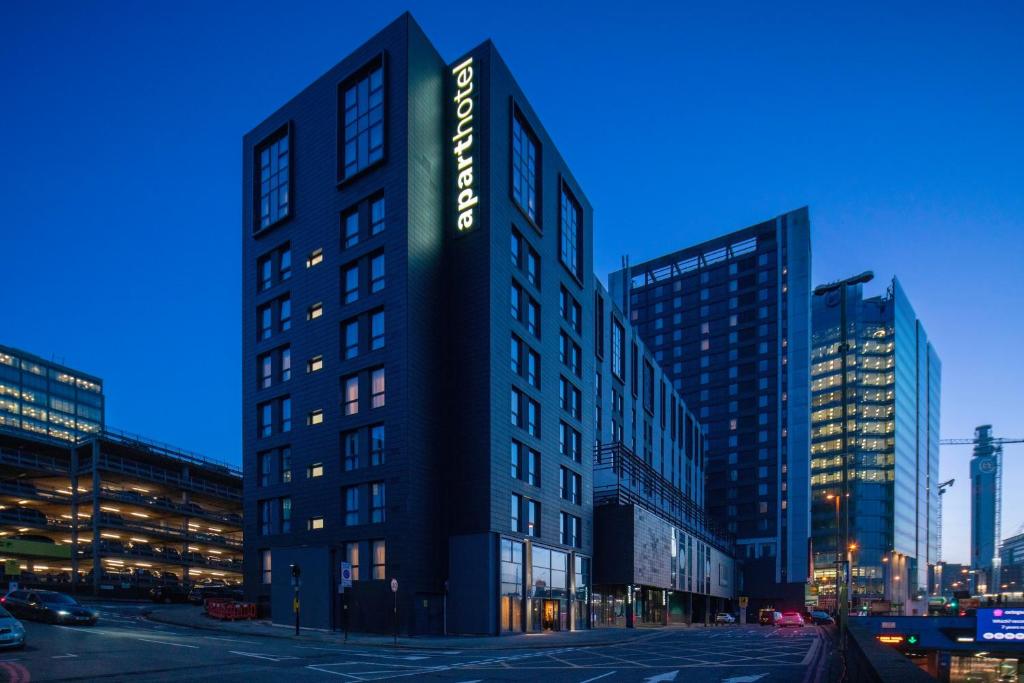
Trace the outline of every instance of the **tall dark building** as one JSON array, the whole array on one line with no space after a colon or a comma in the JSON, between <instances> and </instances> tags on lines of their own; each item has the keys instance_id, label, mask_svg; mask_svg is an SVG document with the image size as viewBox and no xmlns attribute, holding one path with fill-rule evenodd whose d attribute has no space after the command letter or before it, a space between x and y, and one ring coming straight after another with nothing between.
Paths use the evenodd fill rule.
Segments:
<instances>
[{"instance_id":1,"label":"tall dark building","mask_svg":"<svg viewBox=\"0 0 1024 683\"><path fill-rule=\"evenodd\" d=\"M743 577L737 593L751 596L752 605L803 607L809 562L810 507L809 494L810 408L809 397L810 319L810 246L808 213L805 207L733 233L613 273L610 279L610 294L623 308L682 396L707 429L707 506L713 517L723 519L736 538L737 557Z\"/></svg>"},{"instance_id":2,"label":"tall dark building","mask_svg":"<svg viewBox=\"0 0 1024 683\"><path fill-rule=\"evenodd\" d=\"M970 566L975 572L975 590L980 593L997 593L1001 584L1000 571L1002 562L1000 549L1001 531L1001 498L1002 444L993 440L992 425L983 425L976 428L973 453L970 464L971 490L971 551Z\"/></svg>"},{"instance_id":3,"label":"tall dark building","mask_svg":"<svg viewBox=\"0 0 1024 683\"><path fill-rule=\"evenodd\" d=\"M243 374L246 583L250 596L269 604L274 622L292 621L293 571L298 570L304 623L322 628L340 624L344 612L352 629L391 630L392 587L397 581L399 618L404 632L490 633L588 627L593 533L591 501L593 424L593 330L588 326L593 298L591 205L490 41L448 64L440 56L408 13L373 37L247 134L243 143ZM354 583L338 598L342 562L351 563ZM577 483L577 496L565 494L566 475Z\"/></svg>"}]
</instances>

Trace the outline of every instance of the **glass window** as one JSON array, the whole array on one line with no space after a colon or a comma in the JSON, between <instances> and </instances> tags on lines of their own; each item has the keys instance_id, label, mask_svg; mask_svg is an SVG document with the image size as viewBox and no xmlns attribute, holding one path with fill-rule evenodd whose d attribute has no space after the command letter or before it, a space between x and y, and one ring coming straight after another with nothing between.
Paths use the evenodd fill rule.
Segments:
<instances>
[{"instance_id":1,"label":"glass window","mask_svg":"<svg viewBox=\"0 0 1024 683\"><path fill-rule=\"evenodd\" d=\"M522 531L520 519L521 504L522 500L518 494L511 494L510 521L510 526L512 530L517 532Z\"/></svg>"},{"instance_id":2,"label":"glass window","mask_svg":"<svg viewBox=\"0 0 1024 683\"><path fill-rule=\"evenodd\" d=\"M345 502L345 513L344 522L346 526L353 526L359 524L359 486L348 486L343 491L343 498Z\"/></svg>"},{"instance_id":3,"label":"glass window","mask_svg":"<svg viewBox=\"0 0 1024 683\"><path fill-rule=\"evenodd\" d=\"M513 117L512 144L512 192L513 198L531 220L538 223L538 189L539 185L538 160L538 152L539 146L531 131L525 126L517 112Z\"/></svg>"},{"instance_id":4,"label":"glass window","mask_svg":"<svg viewBox=\"0 0 1024 683\"><path fill-rule=\"evenodd\" d=\"M307 519L307 530L318 530L323 529L324 525L324 520L321 516Z\"/></svg>"},{"instance_id":5,"label":"glass window","mask_svg":"<svg viewBox=\"0 0 1024 683\"><path fill-rule=\"evenodd\" d=\"M567 187L563 184L561 191L560 232L560 260L573 275L580 279L582 267L582 250L581 209L579 204L569 191Z\"/></svg>"},{"instance_id":6,"label":"glass window","mask_svg":"<svg viewBox=\"0 0 1024 683\"><path fill-rule=\"evenodd\" d=\"M292 271L291 249L286 247L279 252L278 277L281 282L290 279Z\"/></svg>"},{"instance_id":7,"label":"glass window","mask_svg":"<svg viewBox=\"0 0 1024 683\"><path fill-rule=\"evenodd\" d=\"M266 354L261 356L259 364L260 370L260 382L261 388L267 388L271 386L273 381L272 358L272 354Z\"/></svg>"},{"instance_id":8,"label":"glass window","mask_svg":"<svg viewBox=\"0 0 1024 683\"><path fill-rule=\"evenodd\" d=\"M292 405L290 398L283 398L281 401L281 433L290 432L291 428Z\"/></svg>"},{"instance_id":9,"label":"glass window","mask_svg":"<svg viewBox=\"0 0 1024 683\"><path fill-rule=\"evenodd\" d=\"M522 477L521 455L522 447L518 442L512 440L510 450L510 471L513 479L521 479Z\"/></svg>"},{"instance_id":10,"label":"glass window","mask_svg":"<svg viewBox=\"0 0 1024 683\"><path fill-rule=\"evenodd\" d=\"M260 404L258 413L259 415L259 433L261 437L266 437L271 435L273 430L273 404L270 402Z\"/></svg>"},{"instance_id":11,"label":"glass window","mask_svg":"<svg viewBox=\"0 0 1024 683\"><path fill-rule=\"evenodd\" d=\"M312 411L308 414L307 421L307 425L313 426L314 425L318 425L323 423L323 409L317 409Z\"/></svg>"},{"instance_id":12,"label":"glass window","mask_svg":"<svg viewBox=\"0 0 1024 683\"><path fill-rule=\"evenodd\" d=\"M281 533L290 533L291 529L291 497L285 497L280 499L280 509L281 529Z\"/></svg>"},{"instance_id":13,"label":"glass window","mask_svg":"<svg viewBox=\"0 0 1024 683\"><path fill-rule=\"evenodd\" d=\"M385 521L385 482L374 482L370 484L370 523L381 523Z\"/></svg>"},{"instance_id":14,"label":"glass window","mask_svg":"<svg viewBox=\"0 0 1024 683\"><path fill-rule=\"evenodd\" d=\"M383 66L377 66L364 77L354 82L345 89L343 97L344 144L343 149L343 178L349 178L383 158L384 150L384 97Z\"/></svg>"},{"instance_id":15,"label":"glass window","mask_svg":"<svg viewBox=\"0 0 1024 683\"><path fill-rule=\"evenodd\" d=\"M258 470L259 486L267 486L270 484L273 458L273 451L266 451L259 454L258 463Z\"/></svg>"},{"instance_id":16,"label":"glass window","mask_svg":"<svg viewBox=\"0 0 1024 683\"><path fill-rule=\"evenodd\" d=\"M280 353L280 373L281 381L284 382L290 380L291 376L291 358L290 347L284 347Z\"/></svg>"},{"instance_id":17,"label":"glass window","mask_svg":"<svg viewBox=\"0 0 1024 683\"><path fill-rule=\"evenodd\" d=\"M359 340L359 327L358 320L354 319L344 324L344 359L351 359L358 356Z\"/></svg>"},{"instance_id":18,"label":"glass window","mask_svg":"<svg viewBox=\"0 0 1024 683\"><path fill-rule=\"evenodd\" d=\"M525 520L526 525L525 532L528 536L540 537L540 503L534 500L526 499Z\"/></svg>"},{"instance_id":19,"label":"glass window","mask_svg":"<svg viewBox=\"0 0 1024 683\"><path fill-rule=\"evenodd\" d=\"M348 248L354 246L359 242L360 232L360 225L358 208L354 208L344 214L342 218L343 232L343 247Z\"/></svg>"},{"instance_id":20,"label":"glass window","mask_svg":"<svg viewBox=\"0 0 1024 683\"><path fill-rule=\"evenodd\" d=\"M310 268L323 262L323 248L318 248L313 251L307 258L306 263L306 267Z\"/></svg>"},{"instance_id":21,"label":"glass window","mask_svg":"<svg viewBox=\"0 0 1024 683\"><path fill-rule=\"evenodd\" d=\"M260 323L259 334L259 339L264 340L269 339L272 335L273 331L272 312L272 306L268 304L259 308L258 314Z\"/></svg>"},{"instance_id":22,"label":"glass window","mask_svg":"<svg viewBox=\"0 0 1024 683\"><path fill-rule=\"evenodd\" d=\"M381 424L371 426L369 431L370 439L370 461L372 467L385 464L385 442L386 438L385 431L385 426Z\"/></svg>"},{"instance_id":23,"label":"glass window","mask_svg":"<svg viewBox=\"0 0 1024 683\"><path fill-rule=\"evenodd\" d=\"M510 395L511 411L511 424L514 426L521 426L521 395L519 391L512 387Z\"/></svg>"},{"instance_id":24,"label":"glass window","mask_svg":"<svg viewBox=\"0 0 1024 683\"><path fill-rule=\"evenodd\" d=\"M323 476L324 471L323 464L318 462L311 464L307 467L307 478L318 478Z\"/></svg>"},{"instance_id":25,"label":"glass window","mask_svg":"<svg viewBox=\"0 0 1024 683\"><path fill-rule=\"evenodd\" d=\"M383 196L371 201L370 206L370 234L375 235L380 234L385 229L385 202Z\"/></svg>"},{"instance_id":26,"label":"glass window","mask_svg":"<svg viewBox=\"0 0 1024 683\"><path fill-rule=\"evenodd\" d=\"M344 415L354 415L358 413L359 407L359 383L358 376L347 377L343 382L344 390L343 400L344 404Z\"/></svg>"},{"instance_id":27,"label":"glass window","mask_svg":"<svg viewBox=\"0 0 1024 683\"><path fill-rule=\"evenodd\" d=\"M527 317L526 324L527 328L535 337L540 338L540 315L538 303L531 298L528 300L527 307Z\"/></svg>"},{"instance_id":28,"label":"glass window","mask_svg":"<svg viewBox=\"0 0 1024 683\"><path fill-rule=\"evenodd\" d=\"M307 372L311 373L320 371L323 367L323 355L317 355L310 359L307 363Z\"/></svg>"},{"instance_id":29,"label":"glass window","mask_svg":"<svg viewBox=\"0 0 1024 683\"><path fill-rule=\"evenodd\" d=\"M370 261L370 291L375 293L384 289L385 285L385 258L382 253L372 257Z\"/></svg>"},{"instance_id":30,"label":"glass window","mask_svg":"<svg viewBox=\"0 0 1024 683\"><path fill-rule=\"evenodd\" d=\"M371 408L379 408L385 406L385 372L384 368L379 368L372 371L371 378Z\"/></svg>"},{"instance_id":31,"label":"glass window","mask_svg":"<svg viewBox=\"0 0 1024 683\"><path fill-rule=\"evenodd\" d=\"M358 431L345 432L342 436L342 445L343 465L345 471L351 471L359 468L359 444Z\"/></svg>"},{"instance_id":32,"label":"glass window","mask_svg":"<svg viewBox=\"0 0 1024 683\"><path fill-rule=\"evenodd\" d=\"M371 313L370 321L370 329L371 333L370 346L371 350L377 350L383 348L385 344L385 312L382 310Z\"/></svg>"},{"instance_id":33,"label":"glass window","mask_svg":"<svg viewBox=\"0 0 1024 683\"><path fill-rule=\"evenodd\" d=\"M359 542L345 544L345 553L346 561L352 566L352 577L353 581L358 581L360 577L359 574L360 565Z\"/></svg>"},{"instance_id":34,"label":"glass window","mask_svg":"<svg viewBox=\"0 0 1024 683\"><path fill-rule=\"evenodd\" d=\"M290 298L284 298L280 300L280 314L279 327L282 332L290 329L291 323L291 305Z\"/></svg>"},{"instance_id":35,"label":"glass window","mask_svg":"<svg viewBox=\"0 0 1024 683\"><path fill-rule=\"evenodd\" d=\"M527 350L527 381L533 386L540 389L540 361L539 354L531 349Z\"/></svg>"},{"instance_id":36,"label":"glass window","mask_svg":"<svg viewBox=\"0 0 1024 683\"><path fill-rule=\"evenodd\" d=\"M528 433L532 436L540 438L540 404L532 399L527 399L527 416L526 428Z\"/></svg>"},{"instance_id":37,"label":"glass window","mask_svg":"<svg viewBox=\"0 0 1024 683\"><path fill-rule=\"evenodd\" d=\"M322 303L316 303L311 305L308 309L307 314L307 320L313 320L317 319L323 315L323 307Z\"/></svg>"},{"instance_id":38,"label":"glass window","mask_svg":"<svg viewBox=\"0 0 1024 683\"><path fill-rule=\"evenodd\" d=\"M522 353L522 343L514 334L511 338L510 351L510 365L512 372L518 375L522 373L522 365L521 361Z\"/></svg>"},{"instance_id":39,"label":"glass window","mask_svg":"<svg viewBox=\"0 0 1024 683\"><path fill-rule=\"evenodd\" d=\"M514 281L511 286L510 297L511 306L510 309L510 313L513 319L520 320L522 319L521 312L522 290Z\"/></svg>"},{"instance_id":40,"label":"glass window","mask_svg":"<svg viewBox=\"0 0 1024 683\"><path fill-rule=\"evenodd\" d=\"M539 286L539 256L532 248L527 250L526 257L526 266L525 268L528 281L535 286Z\"/></svg>"},{"instance_id":41,"label":"glass window","mask_svg":"<svg viewBox=\"0 0 1024 683\"><path fill-rule=\"evenodd\" d=\"M289 212L289 138L287 128L261 145L256 152L259 169L258 202L258 212L259 218L257 230L265 228L286 217Z\"/></svg>"},{"instance_id":42,"label":"glass window","mask_svg":"<svg viewBox=\"0 0 1024 683\"><path fill-rule=\"evenodd\" d=\"M623 379L624 353L624 330L623 325L613 318L611 330L611 368L614 375L621 380Z\"/></svg>"},{"instance_id":43,"label":"glass window","mask_svg":"<svg viewBox=\"0 0 1024 683\"><path fill-rule=\"evenodd\" d=\"M268 254L259 259L258 266L258 290L263 291L269 289L273 285L272 272L272 254Z\"/></svg>"},{"instance_id":44,"label":"glass window","mask_svg":"<svg viewBox=\"0 0 1024 683\"><path fill-rule=\"evenodd\" d=\"M261 583L265 585L270 585L272 578L272 557L271 550L265 549L260 551L260 561Z\"/></svg>"},{"instance_id":45,"label":"glass window","mask_svg":"<svg viewBox=\"0 0 1024 683\"><path fill-rule=\"evenodd\" d=\"M262 500L258 502L258 512L260 535L270 535L273 531L273 522L272 518L273 504L273 500Z\"/></svg>"},{"instance_id":46,"label":"glass window","mask_svg":"<svg viewBox=\"0 0 1024 683\"><path fill-rule=\"evenodd\" d=\"M372 567L373 574L372 578L376 580L384 580L386 577L386 544L384 540L375 540L371 542L373 566Z\"/></svg>"},{"instance_id":47,"label":"glass window","mask_svg":"<svg viewBox=\"0 0 1024 683\"><path fill-rule=\"evenodd\" d=\"M291 462L291 451L289 447L285 447L279 450L279 460L280 482L283 483L288 483L292 481Z\"/></svg>"},{"instance_id":48,"label":"glass window","mask_svg":"<svg viewBox=\"0 0 1024 683\"><path fill-rule=\"evenodd\" d=\"M345 269L343 279L343 303L352 303L358 300L359 296L359 273L358 264L353 264Z\"/></svg>"}]
</instances>

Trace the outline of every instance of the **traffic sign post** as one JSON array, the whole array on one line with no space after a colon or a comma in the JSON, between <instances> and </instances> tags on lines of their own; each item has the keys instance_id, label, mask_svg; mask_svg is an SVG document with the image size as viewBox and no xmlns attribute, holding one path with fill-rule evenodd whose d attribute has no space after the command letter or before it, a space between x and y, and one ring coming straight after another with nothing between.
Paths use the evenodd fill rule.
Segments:
<instances>
[{"instance_id":1,"label":"traffic sign post","mask_svg":"<svg viewBox=\"0 0 1024 683\"><path fill-rule=\"evenodd\" d=\"M295 636L300 635L300 599L299 592L301 584L301 567L297 564L292 564L291 569L292 583L294 592L293 603L293 609L295 616Z\"/></svg>"},{"instance_id":2,"label":"traffic sign post","mask_svg":"<svg viewBox=\"0 0 1024 683\"><path fill-rule=\"evenodd\" d=\"M396 578L392 578L390 585L394 598L393 618L394 624L394 644L397 645L398 625L397 602L398 582Z\"/></svg>"},{"instance_id":3,"label":"traffic sign post","mask_svg":"<svg viewBox=\"0 0 1024 683\"><path fill-rule=\"evenodd\" d=\"M341 562L341 580L340 589L342 593L342 601L344 632L344 642L347 642L349 629L348 610L348 600L346 588L351 588L353 584L352 579L352 564L348 562Z\"/></svg>"}]
</instances>

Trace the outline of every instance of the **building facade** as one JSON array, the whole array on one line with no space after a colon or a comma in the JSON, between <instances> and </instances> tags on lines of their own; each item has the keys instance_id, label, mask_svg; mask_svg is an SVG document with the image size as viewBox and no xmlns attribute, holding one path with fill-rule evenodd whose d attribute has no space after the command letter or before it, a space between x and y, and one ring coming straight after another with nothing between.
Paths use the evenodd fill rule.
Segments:
<instances>
[{"instance_id":1,"label":"building facade","mask_svg":"<svg viewBox=\"0 0 1024 683\"><path fill-rule=\"evenodd\" d=\"M1001 584L1000 570L1001 562L999 543L1001 536L1001 498L1002 444L993 441L992 425L982 425L975 429L973 454L970 463L971 493L971 548L970 567L974 572L975 582L974 589L979 593L996 593Z\"/></svg>"},{"instance_id":2,"label":"building facade","mask_svg":"<svg viewBox=\"0 0 1024 683\"><path fill-rule=\"evenodd\" d=\"M592 329L592 211L587 199L490 41L449 64L442 59L410 15L404 14L244 136L243 164L243 405L247 592L268 605L274 621L291 622L293 596L301 595L305 624L390 632L394 599L402 632L494 633L590 627L589 592L593 552L592 477L593 391ZM353 585L342 585L342 562L352 565Z\"/></svg>"},{"instance_id":3,"label":"building facade","mask_svg":"<svg viewBox=\"0 0 1024 683\"><path fill-rule=\"evenodd\" d=\"M810 407L809 402L810 314L810 243L808 210L800 209L753 226L613 273L610 279L611 298L624 309L674 386L705 427L707 435L707 507L712 517L722 519L736 539L736 559L742 569L737 593L751 597L751 608L764 606L802 608L808 579Z\"/></svg>"},{"instance_id":4,"label":"building facade","mask_svg":"<svg viewBox=\"0 0 1024 683\"><path fill-rule=\"evenodd\" d=\"M731 607L735 586L732 537L704 512L706 449L704 429L609 293L598 281L594 293L595 380L594 443L595 566L592 610L596 626L633 626L637 624L690 623L714 618L712 613Z\"/></svg>"},{"instance_id":5,"label":"building facade","mask_svg":"<svg viewBox=\"0 0 1024 683\"><path fill-rule=\"evenodd\" d=\"M866 605L873 600L890 601L894 610L925 615L929 566L938 562L939 505L939 443L941 363L898 280L893 279L884 296L864 298L861 285L850 286L847 298L848 343L847 366L847 474L850 499L845 512L837 513L836 501L842 494L843 453L840 297L837 292L813 299L812 405L812 477L814 572L819 605L835 604L837 546L840 560L845 559L839 514L849 514L853 603Z\"/></svg>"}]
</instances>

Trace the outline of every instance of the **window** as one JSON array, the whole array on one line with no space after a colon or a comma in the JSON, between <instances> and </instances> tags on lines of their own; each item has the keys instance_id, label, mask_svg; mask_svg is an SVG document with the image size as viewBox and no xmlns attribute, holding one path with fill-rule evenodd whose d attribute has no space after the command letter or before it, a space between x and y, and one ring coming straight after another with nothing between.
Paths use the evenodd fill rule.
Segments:
<instances>
[{"instance_id":1,"label":"window","mask_svg":"<svg viewBox=\"0 0 1024 683\"><path fill-rule=\"evenodd\" d=\"M281 349L279 358L280 370L280 381L283 382L289 381L291 377L291 358L290 347L285 347Z\"/></svg>"},{"instance_id":2,"label":"window","mask_svg":"<svg viewBox=\"0 0 1024 683\"><path fill-rule=\"evenodd\" d=\"M261 583L265 585L270 585L272 578L272 559L271 550L267 549L258 551L260 552L260 565Z\"/></svg>"},{"instance_id":3,"label":"window","mask_svg":"<svg viewBox=\"0 0 1024 683\"><path fill-rule=\"evenodd\" d=\"M359 486L350 486L343 489L343 499L345 502L345 513L344 522L346 526L353 526L359 524Z\"/></svg>"},{"instance_id":4,"label":"window","mask_svg":"<svg viewBox=\"0 0 1024 683\"><path fill-rule=\"evenodd\" d=\"M512 334L510 346L510 367L513 373L520 375L522 374L522 343L520 339Z\"/></svg>"},{"instance_id":5,"label":"window","mask_svg":"<svg viewBox=\"0 0 1024 683\"><path fill-rule=\"evenodd\" d=\"M539 146L533 133L527 128L517 110L513 115L512 134L512 197L534 224L538 223L539 167Z\"/></svg>"},{"instance_id":6,"label":"window","mask_svg":"<svg viewBox=\"0 0 1024 683\"><path fill-rule=\"evenodd\" d=\"M370 318L370 346L371 350L377 350L385 347L385 314L383 310L372 312Z\"/></svg>"},{"instance_id":7,"label":"window","mask_svg":"<svg viewBox=\"0 0 1024 683\"><path fill-rule=\"evenodd\" d=\"M271 288L273 284L273 279L272 274L273 270L273 255L269 254L260 258L258 262L258 290L263 291Z\"/></svg>"},{"instance_id":8,"label":"window","mask_svg":"<svg viewBox=\"0 0 1024 683\"><path fill-rule=\"evenodd\" d=\"M525 532L528 536L536 537L540 537L540 506L539 502L529 499L525 499L525 521L526 525Z\"/></svg>"},{"instance_id":9,"label":"window","mask_svg":"<svg viewBox=\"0 0 1024 683\"><path fill-rule=\"evenodd\" d=\"M541 468L540 463L540 453L532 449L527 450L526 467L526 482L531 485L540 487Z\"/></svg>"},{"instance_id":10,"label":"window","mask_svg":"<svg viewBox=\"0 0 1024 683\"><path fill-rule=\"evenodd\" d=\"M260 486L268 486L270 483L274 451L266 451L259 454L258 459L258 477Z\"/></svg>"},{"instance_id":11,"label":"window","mask_svg":"<svg viewBox=\"0 0 1024 683\"><path fill-rule=\"evenodd\" d=\"M291 462L291 451L289 447L286 447L279 450L279 460L280 482L283 483L288 483L292 481Z\"/></svg>"},{"instance_id":12,"label":"window","mask_svg":"<svg viewBox=\"0 0 1024 683\"><path fill-rule=\"evenodd\" d=\"M384 580L386 577L386 545L384 540L376 540L371 541L372 559L372 578L375 580Z\"/></svg>"},{"instance_id":13,"label":"window","mask_svg":"<svg viewBox=\"0 0 1024 683\"><path fill-rule=\"evenodd\" d=\"M561 189L560 222L559 226L560 238L560 260L577 279L581 279L582 263L582 212L579 204L563 182Z\"/></svg>"},{"instance_id":14,"label":"window","mask_svg":"<svg viewBox=\"0 0 1024 683\"><path fill-rule=\"evenodd\" d=\"M359 297L359 271L358 264L352 264L345 269L343 277L343 303L347 304L357 301Z\"/></svg>"},{"instance_id":15,"label":"window","mask_svg":"<svg viewBox=\"0 0 1024 683\"><path fill-rule=\"evenodd\" d=\"M272 354L267 353L261 356L258 364L260 371L260 388L269 388L273 382L273 373Z\"/></svg>"},{"instance_id":16,"label":"window","mask_svg":"<svg viewBox=\"0 0 1024 683\"><path fill-rule=\"evenodd\" d=\"M323 315L323 308L322 303L315 303L308 308L307 313L307 320L315 320Z\"/></svg>"},{"instance_id":17,"label":"window","mask_svg":"<svg viewBox=\"0 0 1024 683\"><path fill-rule=\"evenodd\" d=\"M532 399L527 398L526 427L527 432L532 436L540 439L540 404Z\"/></svg>"},{"instance_id":18,"label":"window","mask_svg":"<svg viewBox=\"0 0 1024 683\"><path fill-rule=\"evenodd\" d=\"M357 318L347 322L343 326L344 352L343 356L346 360L354 358L358 356L359 342L359 324Z\"/></svg>"},{"instance_id":19,"label":"window","mask_svg":"<svg viewBox=\"0 0 1024 683\"><path fill-rule=\"evenodd\" d=\"M577 419L581 419L581 391L565 378L560 376L559 381L559 393L560 403L563 411Z\"/></svg>"},{"instance_id":20,"label":"window","mask_svg":"<svg viewBox=\"0 0 1024 683\"><path fill-rule=\"evenodd\" d=\"M514 426L522 426L521 410L522 394L516 389L512 387L510 396L511 410L511 424Z\"/></svg>"},{"instance_id":21,"label":"window","mask_svg":"<svg viewBox=\"0 0 1024 683\"><path fill-rule=\"evenodd\" d=\"M259 217L257 231L268 227L287 217L289 213L289 185L290 175L289 132L287 126L261 145L257 150L258 173L257 204Z\"/></svg>"},{"instance_id":22,"label":"window","mask_svg":"<svg viewBox=\"0 0 1024 683\"><path fill-rule=\"evenodd\" d=\"M526 255L526 259L525 270L528 281L532 284L539 287L539 255L532 248L528 248Z\"/></svg>"},{"instance_id":23,"label":"window","mask_svg":"<svg viewBox=\"0 0 1024 683\"><path fill-rule=\"evenodd\" d=\"M280 507L281 533L290 533L291 529L291 497L285 497L280 499Z\"/></svg>"},{"instance_id":24,"label":"window","mask_svg":"<svg viewBox=\"0 0 1024 683\"><path fill-rule=\"evenodd\" d=\"M604 300L600 293L595 291L595 353L598 359L603 359L604 355Z\"/></svg>"},{"instance_id":25,"label":"window","mask_svg":"<svg viewBox=\"0 0 1024 683\"><path fill-rule=\"evenodd\" d=\"M573 515L563 512L559 512L560 530L560 542L564 545L575 547L580 547L580 519Z\"/></svg>"},{"instance_id":26,"label":"window","mask_svg":"<svg viewBox=\"0 0 1024 683\"><path fill-rule=\"evenodd\" d=\"M563 466L560 469L560 494L561 498L577 505L581 503L582 479L581 475Z\"/></svg>"},{"instance_id":27,"label":"window","mask_svg":"<svg viewBox=\"0 0 1024 683\"><path fill-rule=\"evenodd\" d=\"M369 485L370 489L370 523L381 523L385 521L385 486L384 482L374 482Z\"/></svg>"},{"instance_id":28,"label":"window","mask_svg":"<svg viewBox=\"0 0 1024 683\"><path fill-rule=\"evenodd\" d=\"M320 371L323 367L323 355L317 355L307 361L307 373L312 373Z\"/></svg>"},{"instance_id":29,"label":"window","mask_svg":"<svg viewBox=\"0 0 1024 683\"><path fill-rule=\"evenodd\" d=\"M262 500L258 502L258 516L260 535L263 536L270 535L273 531L273 500Z\"/></svg>"},{"instance_id":30,"label":"window","mask_svg":"<svg viewBox=\"0 0 1024 683\"><path fill-rule=\"evenodd\" d=\"M520 320L522 319L521 309L522 307L522 290L514 281L511 286L510 297L511 306L510 307L510 313L513 319Z\"/></svg>"},{"instance_id":31,"label":"window","mask_svg":"<svg viewBox=\"0 0 1024 683\"><path fill-rule=\"evenodd\" d=\"M514 479L522 479L522 462L521 457L523 446L516 441L512 441L510 449L510 466L511 477Z\"/></svg>"},{"instance_id":32,"label":"window","mask_svg":"<svg viewBox=\"0 0 1024 683\"><path fill-rule=\"evenodd\" d=\"M535 337L540 338L540 317L539 304L531 298L527 302L526 312L527 312L526 324L527 328Z\"/></svg>"},{"instance_id":33,"label":"window","mask_svg":"<svg viewBox=\"0 0 1024 683\"><path fill-rule=\"evenodd\" d=\"M370 232L371 236L379 234L385 229L385 202L383 196L372 200L370 204Z\"/></svg>"},{"instance_id":34,"label":"window","mask_svg":"<svg viewBox=\"0 0 1024 683\"><path fill-rule=\"evenodd\" d=\"M323 409L317 409L310 412L307 417L307 425L318 425L323 423Z\"/></svg>"},{"instance_id":35,"label":"window","mask_svg":"<svg viewBox=\"0 0 1024 683\"><path fill-rule=\"evenodd\" d=\"M371 466L377 466L385 464L385 426L382 424L374 425L369 428L370 448L370 462Z\"/></svg>"},{"instance_id":36,"label":"window","mask_svg":"<svg viewBox=\"0 0 1024 683\"><path fill-rule=\"evenodd\" d=\"M581 436L579 432L564 422L560 422L559 425L560 430L559 435L560 450L561 454L576 462L581 462Z\"/></svg>"},{"instance_id":37,"label":"window","mask_svg":"<svg viewBox=\"0 0 1024 683\"><path fill-rule=\"evenodd\" d=\"M291 305L290 298L287 297L280 300L279 305L279 329L283 332L289 330L291 325Z\"/></svg>"},{"instance_id":38,"label":"window","mask_svg":"<svg viewBox=\"0 0 1024 683\"><path fill-rule=\"evenodd\" d=\"M343 244L344 248L349 248L358 244L360 235L360 221L358 208L353 208L342 215Z\"/></svg>"},{"instance_id":39,"label":"window","mask_svg":"<svg viewBox=\"0 0 1024 683\"><path fill-rule=\"evenodd\" d=\"M623 380L624 355L624 327L613 317L612 321L611 336L611 366L612 372L618 379Z\"/></svg>"},{"instance_id":40,"label":"window","mask_svg":"<svg viewBox=\"0 0 1024 683\"><path fill-rule=\"evenodd\" d=\"M318 530L323 529L324 525L324 521L323 517L315 517L307 519L307 530Z\"/></svg>"},{"instance_id":41,"label":"window","mask_svg":"<svg viewBox=\"0 0 1024 683\"><path fill-rule=\"evenodd\" d=\"M323 464L319 462L311 464L307 467L307 478L318 478L323 476L324 471Z\"/></svg>"},{"instance_id":42,"label":"window","mask_svg":"<svg viewBox=\"0 0 1024 683\"><path fill-rule=\"evenodd\" d=\"M371 408L379 408L385 406L385 372L384 368L379 368L372 371L371 376Z\"/></svg>"},{"instance_id":43,"label":"window","mask_svg":"<svg viewBox=\"0 0 1024 683\"><path fill-rule=\"evenodd\" d=\"M563 287L560 290L560 315L576 333L581 333L582 309L578 301Z\"/></svg>"},{"instance_id":44,"label":"window","mask_svg":"<svg viewBox=\"0 0 1024 683\"><path fill-rule=\"evenodd\" d=\"M291 428L291 417L292 413L291 408L291 398L283 398L281 401L281 432L283 433L290 432Z\"/></svg>"},{"instance_id":45,"label":"window","mask_svg":"<svg viewBox=\"0 0 1024 683\"><path fill-rule=\"evenodd\" d=\"M518 494L511 494L510 521L510 526L512 530L518 532L522 531L520 519L522 499Z\"/></svg>"},{"instance_id":46,"label":"window","mask_svg":"<svg viewBox=\"0 0 1024 683\"><path fill-rule=\"evenodd\" d=\"M311 268L323 262L323 248L318 248L313 251L306 259L306 267Z\"/></svg>"},{"instance_id":47,"label":"window","mask_svg":"<svg viewBox=\"0 0 1024 683\"><path fill-rule=\"evenodd\" d=\"M526 359L527 381L533 386L540 389L540 359L539 354L531 349L528 349Z\"/></svg>"},{"instance_id":48,"label":"window","mask_svg":"<svg viewBox=\"0 0 1024 683\"><path fill-rule=\"evenodd\" d=\"M345 87L343 98L343 161L342 178L346 180L384 158L384 95L383 66L379 64L365 75Z\"/></svg>"},{"instance_id":49,"label":"window","mask_svg":"<svg viewBox=\"0 0 1024 683\"><path fill-rule=\"evenodd\" d=\"M260 405L258 409L259 422L258 423L259 435L262 437L269 437L273 432L273 402L267 402Z\"/></svg>"},{"instance_id":50,"label":"window","mask_svg":"<svg viewBox=\"0 0 1024 683\"><path fill-rule=\"evenodd\" d=\"M359 381L358 376L351 376L343 380L343 385L344 389L343 396L344 415L354 415L358 413L359 407Z\"/></svg>"},{"instance_id":51,"label":"window","mask_svg":"<svg viewBox=\"0 0 1024 683\"><path fill-rule=\"evenodd\" d=\"M264 340L269 339L273 333L273 308L271 303L260 307L258 311L259 325L259 339Z\"/></svg>"},{"instance_id":52,"label":"window","mask_svg":"<svg viewBox=\"0 0 1024 683\"><path fill-rule=\"evenodd\" d=\"M292 268L291 249L286 247L279 251L278 270L278 278L281 283L291 278Z\"/></svg>"},{"instance_id":53,"label":"window","mask_svg":"<svg viewBox=\"0 0 1024 683\"><path fill-rule=\"evenodd\" d=\"M383 290L385 286L385 258L383 254L379 254L372 257L370 261L370 292L375 293Z\"/></svg>"},{"instance_id":54,"label":"window","mask_svg":"<svg viewBox=\"0 0 1024 683\"><path fill-rule=\"evenodd\" d=\"M359 546L358 542L345 544L345 553L346 561L352 566L352 577L353 581L359 580L359 571L360 565Z\"/></svg>"},{"instance_id":55,"label":"window","mask_svg":"<svg viewBox=\"0 0 1024 683\"><path fill-rule=\"evenodd\" d=\"M359 444L358 431L345 432L342 436L342 448L343 466L345 471L351 471L359 468Z\"/></svg>"}]
</instances>

